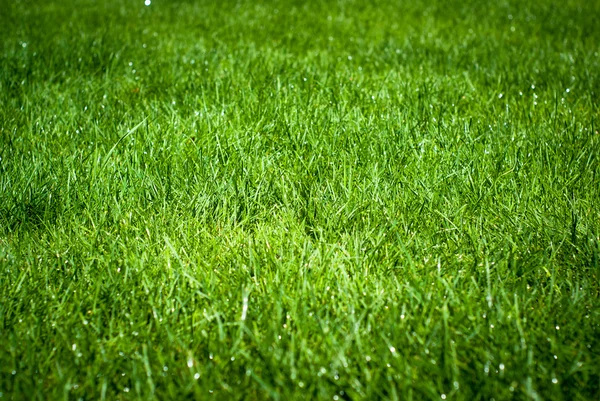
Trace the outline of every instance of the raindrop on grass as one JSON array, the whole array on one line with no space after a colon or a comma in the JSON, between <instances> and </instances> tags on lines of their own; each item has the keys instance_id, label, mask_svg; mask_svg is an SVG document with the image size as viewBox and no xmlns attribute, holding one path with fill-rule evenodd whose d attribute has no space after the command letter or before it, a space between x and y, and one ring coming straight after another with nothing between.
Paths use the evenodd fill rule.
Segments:
<instances>
[{"instance_id":1,"label":"raindrop on grass","mask_svg":"<svg viewBox=\"0 0 600 401\"><path fill-rule=\"evenodd\" d=\"M200 374L199 373L195 373L194 378L196 380L198 380L200 376Z\"/></svg>"},{"instance_id":2,"label":"raindrop on grass","mask_svg":"<svg viewBox=\"0 0 600 401\"><path fill-rule=\"evenodd\" d=\"M557 384L558 383L558 379L557 378L553 378L552 381L553 384Z\"/></svg>"},{"instance_id":3,"label":"raindrop on grass","mask_svg":"<svg viewBox=\"0 0 600 401\"><path fill-rule=\"evenodd\" d=\"M150 6L151 4L151 0L145 0L144 4L147 6Z\"/></svg>"}]
</instances>

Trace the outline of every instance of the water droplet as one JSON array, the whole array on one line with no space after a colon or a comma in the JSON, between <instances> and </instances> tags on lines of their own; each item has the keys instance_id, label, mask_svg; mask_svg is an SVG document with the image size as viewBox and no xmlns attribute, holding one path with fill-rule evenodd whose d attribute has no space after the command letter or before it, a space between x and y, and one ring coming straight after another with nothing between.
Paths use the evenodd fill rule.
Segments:
<instances>
[{"instance_id":1,"label":"water droplet","mask_svg":"<svg viewBox=\"0 0 600 401\"><path fill-rule=\"evenodd\" d=\"M192 368L193 366L193 359L190 355L190 357L188 357L187 364L188 368Z\"/></svg>"},{"instance_id":2,"label":"water droplet","mask_svg":"<svg viewBox=\"0 0 600 401\"><path fill-rule=\"evenodd\" d=\"M167 365L163 366L163 371L166 372L168 371L168 367L166 366Z\"/></svg>"},{"instance_id":3,"label":"water droplet","mask_svg":"<svg viewBox=\"0 0 600 401\"><path fill-rule=\"evenodd\" d=\"M145 0L144 4L147 6L150 6L151 4L151 0Z\"/></svg>"},{"instance_id":4,"label":"water droplet","mask_svg":"<svg viewBox=\"0 0 600 401\"><path fill-rule=\"evenodd\" d=\"M501 363L499 366L500 370L504 370L505 369L505 365Z\"/></svg>"},{"instance_id":5,"label":"water droplet","mask_svg":"<svg viewBox=\"0 0 600 401\"><path fill-rule=\"evenodd\" d=\"M127 393L131 390L127 387L126 387L122 390Z\"/></svg>"},{"instance_id":6,"label":"water droplet","mask_svg":"<svg viewBox=\"0 0 600 401\"><path fill-rule=\"evenodd\" d=\"M504 96L503 95L501 92L498 96L499 100L500 99Z\"/></svg>"},{"instance_id":7,"label":"water droplet","mask_svg":"<svg viewBox=\"0 0 600 401\"><path fill-rule=\"evenodd\" d=\"M446 394L441 394L441 399L444 400L446 399Z\"/></svg>"},{"instance_id":8,"label":"water droplet","mask_svg":"<svg viewBox=\"0 0 600 401\"><path fill-rule=\"evenodd\" d=\"M200 376L200 374L199 373L195 373L194 378L196 380L198 380Z\"/></svg>"},{"instance_id":9,"label":"water droplet","mask_svg":"<svg viewBox=\"0 0 600 401\"><path fill-rule=\"evenodd\" d=\"M553 378L552 381L552 383L557 384L558 383L558 379L557 378Z\"/></svg>"},{"instance_id":10,"label":"water droplet","mask_svg":"<svg viewBox=\"0 0 600 401\"><path fill-rule=\"evenodd\" d=\"M389 348L391 353L395 353L396 351L395 347L392 346Z\"/></svg>"}]
</instances>

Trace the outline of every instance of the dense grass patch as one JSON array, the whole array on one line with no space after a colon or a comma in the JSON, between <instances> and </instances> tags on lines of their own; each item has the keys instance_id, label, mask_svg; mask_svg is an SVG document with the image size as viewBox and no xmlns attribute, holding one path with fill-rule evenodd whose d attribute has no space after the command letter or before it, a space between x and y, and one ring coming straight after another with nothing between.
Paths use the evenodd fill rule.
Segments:
<instances>
[{"instance_id":1,"label":"dense grass patch","mask_svg":"<svg viewBox=\"0 0 600 401\"><path fill-rule=\"evenodd\" d=\"M232 1L136 0L0 1L0 399L441 399L478 400L525 399L590 400L600 395L600 136L598 132L600 81L600 2L566 1L558 8L550 0L488 3L481 1Z\"/></svg>"}]
</instances>

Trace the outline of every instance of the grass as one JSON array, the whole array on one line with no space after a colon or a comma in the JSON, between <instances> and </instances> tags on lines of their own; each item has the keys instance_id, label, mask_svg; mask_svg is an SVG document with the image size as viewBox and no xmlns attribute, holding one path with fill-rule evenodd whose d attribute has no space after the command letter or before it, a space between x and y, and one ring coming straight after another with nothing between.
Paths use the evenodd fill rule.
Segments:
<instances>
[{"instance_id":1,"label":"grass","mask_svg":"<svg viewBox=\"0 0 600 401\"><path fill-rule=\"evenodd\" d=\"M600 3L571 0L558 7L550 1L429 1L202 1L131 0L0 1L0 339L0 400L95 399L309 399L588 400L600 397L600 136L598 132L600 72Z\"/></svg>"}]
</instances>

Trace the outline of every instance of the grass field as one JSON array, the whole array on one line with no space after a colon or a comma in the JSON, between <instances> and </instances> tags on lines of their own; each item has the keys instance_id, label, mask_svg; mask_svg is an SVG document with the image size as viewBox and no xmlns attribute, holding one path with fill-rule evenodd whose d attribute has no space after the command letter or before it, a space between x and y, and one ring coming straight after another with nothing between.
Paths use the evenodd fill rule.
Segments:
<instances>
[{"instance_id":1,"label":"grass field","mask_svg":"<svg viewBox=\"0 0 600 401\"><path fill-rule=\"evenodd\" d=\"M0 1L0 400L268 399L364 400L596 400L600 398L600 54L600 1L441 1L314 1L56 0Z\"/></svg>"}]
</instances>

